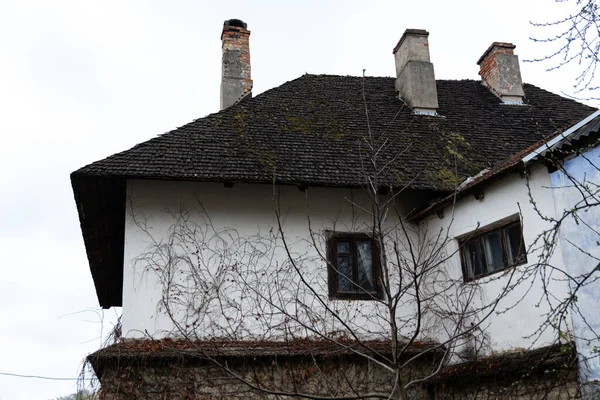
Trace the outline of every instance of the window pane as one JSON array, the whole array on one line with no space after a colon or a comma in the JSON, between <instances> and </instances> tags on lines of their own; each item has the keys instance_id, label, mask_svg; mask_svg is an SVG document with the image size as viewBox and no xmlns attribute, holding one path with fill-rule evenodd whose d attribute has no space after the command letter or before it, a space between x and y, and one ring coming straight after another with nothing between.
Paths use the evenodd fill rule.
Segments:
<instances>
[{"instance_id":1,"label":"window pane","mask_svg":"<svg viewBox=\"0 0 600 400\"><path fill-rule=\"evenodd\" d=\"M356 290L355 286L351 283L352 275L352 264L350 256L339 256L338 254L337 258L338 280L338 290L341 292L352 292Z\"/></svg>"},{"instance_id":2,"label":"window pane","mask_svg":"<svg viewBox=\"0 0 600 400\"><path fill-rule=\"evenodd\" d=\"M475 239L466 243L463 248L464 256L466 264L468 277L473 278L473 277L485 274L485 266L480 244L479 239Z\"/></svg>"},{"instance_id":3,"label":"window pane","mask_svg":"<svg viewBox=\"0 0 600 400\"><path fill-rule=\"evenodd\" d=\"M483 236L483 239L485 254L486 261L488 269L488 272L493 272L493 271L501 269L505 267L501 242L500 235L500 231L493 231Z\"/></svg>"},{"instance_id":4,"label":"window pane","mask_svg":"<svg viewBox=\"0 0 600 400\"><path fill-rule=\"evenodd\" d=\"M349 253L350 251L350 244L346 242L338 242L337 245L337 253Z\"/></svg>"},{"instance_id":5,"label":"window pane","mask_svg":"<svg viewBox=\"0 0 600 400\"><path fill-rule=\"evenodd\" d=\"M509 265L514 265L526 260L525 259L525 250L522 241L520 224L514 224L514 225L507 227L503 230L505 239L505 242L507 247L506 251Z\"/></svg>"},{"instance_id":6,"label":"window pane","mask_svg":"<svg viewBox=\"0 0 600 400\"><path fill-rule=\"evenodd\" d=\"M371 241L358 241L357 244L358 268L358 285L364 290L370 292L374 292L373 271L372 266L372 262Z\"/></svg>"}]
</instances>

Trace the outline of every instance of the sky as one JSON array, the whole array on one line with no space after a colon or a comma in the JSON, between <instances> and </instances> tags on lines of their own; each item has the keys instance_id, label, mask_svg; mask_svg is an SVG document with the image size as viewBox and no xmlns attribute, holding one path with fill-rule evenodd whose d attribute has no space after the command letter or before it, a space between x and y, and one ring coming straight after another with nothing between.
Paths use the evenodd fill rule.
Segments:
<instances>
[{"instance_id":1,"label":"sky","mask_svg":"<svg viewBox=\"0 0 600 400\"><path fill-rule=\"evenodd\" d=\"M280 1L176 1L0 0L0 245L0 400L50 399L76 392L75 380L48 380L10 376L3 373L63 378L77 378L85 356L99 348L122 310L99 308L87 260L69 177L71 171L218 110L221 54L220 35L224 19L239 18L248 23L255 95L307 73L349 75L393 76L395 72L392 50L406 28L428 29L431 58L437 79L479 79L477 60L494 40L516 43L515 53L519 55L523 80L556 93L571 93L576 70L570 67L546 73L551 64L525 63L553 50L529 39L545 34L529 22L549 21L570 12L573 4L548 0L430 0L426 2L398 0Z\"/></svg>"}]
</instances>

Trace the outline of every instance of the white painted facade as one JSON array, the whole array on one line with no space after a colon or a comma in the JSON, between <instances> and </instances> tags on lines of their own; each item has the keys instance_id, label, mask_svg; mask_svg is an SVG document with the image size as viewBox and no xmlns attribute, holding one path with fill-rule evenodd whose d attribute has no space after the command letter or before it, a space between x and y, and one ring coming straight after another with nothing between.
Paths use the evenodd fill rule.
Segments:
<instances>
[{"instance_id":1,"label":"white painted facade","mask_svg":"<svg viewBox=\"0 0 600 400\"><path fill-rule=\"evenodd\" d=\"M481 295L476 298L480 305L492 302L505 288L510 287L512 282L524 280L499 301L494 313L481 327L480 333L490 342L482 350L492 352L516 349L529 349L551 344L556 338L556 332L550 328L540 333L535 331L545 322L545 314L548 310L548 304L544 298L544 289L539 275L531 275L537 269L532 267L538 260L539 251L532 251L539 234L551 226L543 220L530 202L530 198L534 199L539 211L544 215L554 215L554 206L549 175L545 167L534 164L529 177L530 195L527 186L527 179L513 173L491 182L484 187L484 198L478 201L470 194L457 201L456 206L445 208L443 220L434 215L428 218L427 222L430 231L449 228L451 237L463 237L467 234L516 216L521 220L525 247L528 251L526 264L507 269L465 284L466 285L478 285L481 289ZM462 278L461 257L457 254L446 266L447 271L458 280ZM550 281L551 286L547 289L560 299L567 295L567 286L564 282ZM562 268L562 260L559 247L553 256L552 263L556 268ZM458 251L459 242L456 240L449 243L450 251Z\"/></svg>"},{"instance_id":2,"label":"white painted facade","mask_svg":"<svg viewBox=\"0 0 600 400\"><path fill-rule=\"evenodd\" d=\"M348 200L369 208L369 201L360 190L324 188L311 188L305 193L294 187L280 187L280 199L284 235L301 274L296 274L277 232L273 188L269 185L236 184L231 189L217 183L129 180L127 187L128 200L125 233L123 305L123 336L127 338L176 335L193 330L196 337L249 338L279 339L288 335L335 335L345 330L338 321L317 316L326 314L325 307L331 307L361 336L372 338L387 337L389 328L384 319L385 311L371 301L345 300L328 300L322 305L300 280L301 275L323 298L327 299L327 267L324 258L326 231L352 232L369 230L370 220L367 214ZM442 220L433 214L414 229L427 230L429 236L446 229L450 237L446 252L454 255L442 267L458 287L477 285L479 295L475 300L480 305L493 300L507 283L515 267L467 284L463 282L457 237L518 214L522 216L525 246L529 247L545 225L530 204L525 180L514 173L486 185L483 200L476 200L470 195L460 199L455 206L446 208ZM210 247L221 250L203 256L210 272L201 282L212 282L208 290L217 288L232 304L226 305L202 296L195 298L186 290L182 290L171 305L169 316L161 302L165 293L164 278L148 269L148 260L155 260L156 254L149 255L149 248L158 248L171 240L175 218L181 210L190 211L190 221L206 227L208 216L210 228L203 237L210 238ZM526 283L512 289L490 316L473 334L485 339L484 352L544 346L554 341L556 333L549 329L536 336L535 331L543 323L544 305L539 280L526 279ZM532 193L540 210L551 213L554 209L548 172L543 167L534 166L530 178ZM259 304L258 297L278 292L283 293L277 304L284 306L289 314L297 316L300 323L281 316L276 309ZM402 334L409 335L414 327L415 303L408 299L400 308ZM443 340L448 336L440 327L447 326L435 317L427 318L421 337ZM192 278L183 264L173 268L171 278L181 288L188 288ZM218 265L250 265L247 270L214 277ZM566 285L555 281L552 291L559 299L567 293ZM520 273L537 260L535 254L530 253L527 265L517 267L513 279L521 278ZM183 304L202 303L189 313ZM398 221L390 214L387 225L394 227ZM562 265L560 250L555 255L555 265ZM245 290L239 280L241 276L248 277ZM261 248L260 255L254 253L257 247ZM172 320L181 322L178 328ZM300 306L294 297L302 300Z\"/></svg>"},{"instance_id":3,"label":"white painted facade","mask_svg":"<svg viewBox=\"0 0 600 400\"><path fill-rule=\"evenodd\" d=\"M384 313L372 301L327 300L328 296L325 231L364 232L371 226L367 214L354 204L370 207L369 202L360 190L324 188L311 188L305 193L292 186L281 186L279 199L285 238L292 253L289 257L278 235L273 189L271 185L236 184L232 189L216 183L175 182L134 180L128 182L128 201L125 234L123 307L123 337L141 337L180 334L159 304L164 293L164 286L158 275L147 269L147 260L139 256L148 252L153 240L160 242L168 241L175 219L171 214L184 210L191 212L191 220L201 226L211 225L204 237L210 237L209 247L220 249L212 254L203 254L211 274L224 265L241 265L250 270L228 273L222 286L224 296L238 305L230 307L212 304L201 311L210 310L211 317L202 321L196 331L199 336L237 338L281 338L288 329L299 331L294 321L285 321L272 306L266 307L257 300L259 288L262 294L285 293L284 298L277 301L278 306L296 307L294 298L302 298L302 306L311 310L286 311L299 317L304 324L312 327L315 331L296 332L303 335L334 335L344 330L338 322L318 316L327 314L323 307L330 307L338 311L353 329L362 336L374 338L386 334L390 329L380 316ZM328 304L319 304L289 262L291 257L302 272L302 276ZM189 322L194 316L185 315L181 304L173 308L178 320ZM408 302L401 307L400 315L413 316L412 306ZM229 281L242 279L240 274L250 280L245 284ZM261 255L251 254L256 250L247 250L252 246L260 248ZM147 228L140 228L139 221L147 222ZM190 280L183 271L179 279ZM281 282L273 282L275 276L281 277ZM406 330L414 323L408 320ZM212 275L208 280L219 280ZM187 270L186 265L177 271Z\"/></svg>"}]
</instances>

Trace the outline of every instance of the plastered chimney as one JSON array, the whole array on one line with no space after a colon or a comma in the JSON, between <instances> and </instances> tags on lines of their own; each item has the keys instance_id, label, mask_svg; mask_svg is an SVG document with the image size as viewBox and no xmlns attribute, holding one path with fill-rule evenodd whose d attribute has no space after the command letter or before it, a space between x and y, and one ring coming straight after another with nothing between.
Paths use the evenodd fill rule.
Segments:
<instances>
[{"instance_id":1,"label":"plastered chimney","mask_svg":"<svg viewBox=\"0 0 600 400\"><path fill-rule=\"evenodd\" d=\"M416 29L407 29L404 33L393 51L395 57L396 71L396 90L401 98L413 109L415 113L419 113L435 115L438 107L438 101L436 84L433 65L430 61L428 38L429 34L427 31Z\"/></svg>"},{"instance_id":2,"label":"plastered chimney","mask_svg":"<svg viewBox=\"0 0 600 400\"><path fill-rule=\"evenodd\" d=\"M220 109L222 110L231 106L246 96L251 96L251 92L253 84L251 77L251 71L249 41L250 31L246 29L248 25L239 19L231 19L224 22L223 30L221 35L222 45L222 77L220 95Z\"/></svg>"},{"instance_id":3,"label":"plastered chimney","mask_svg":"<svg viewBox=\"0 0 600 400\"><path fill-rule=\"evenodd\" d=\"M480 58L477 63L480 67L479 75L481 76L482 80L504 103L511 104L521 104L523 100L524 94L518 57L512 52L516 46L514 44L501 42L494 42L484 53Z\"/></svg>"}]
</instances>

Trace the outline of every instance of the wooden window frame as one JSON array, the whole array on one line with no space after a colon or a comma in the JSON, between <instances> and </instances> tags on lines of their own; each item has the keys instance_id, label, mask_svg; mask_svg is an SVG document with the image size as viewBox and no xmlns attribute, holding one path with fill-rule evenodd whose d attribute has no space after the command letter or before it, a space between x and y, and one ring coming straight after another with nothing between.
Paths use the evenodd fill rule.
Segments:
<instances>
[{"instance_id":1,"label":"wooden window frame","mask_svg":"<svg viewBox=\"0 0 600 400\"><path fill-rule=\"evenodd\" d=\"M378 242L372 236L365 233L340 233L336 232L330 234L327 240L327 260L328 276L329 298L334 299L357 300L368 300L381 299L383 295L383 291L380 282L381 271L380 262L380 250ZM341 292L338 290L339 276L337 265L337 244L340 242L350 242L352 258L352 271L353 275L351 280L357 288L357 292ZM356 282L358 277L358 265L357 242L368 240L371 244L372 277L375 290L374 292L368 292L361 290Z\"/></svg>"},{"instance_id":2,"label":"wooden window frame","mask_svg":"<svg viewBox=\"0 0 600 400\"><path fill-rule=\"evenodd\" d=\"M513 218L495 223L489 226L462 236L458 238L462 268L464 282L472 282L481 278L484 278L517 266L522 265L527 263L527 254L524 242L522 223L519 218L516 219ZM500 241L502 252L504 267L484 274L469 276L466 258L466 244L478 238L485 269L487 270L487 262L483 245L483 237L488 234L496 231L499 233ZM508 249L505 240L504 230L516 225L519 227L521 241L520 246L523 250L523 255L515 264L509 264L507 255Z\"/></svg>"}]
</instances>

